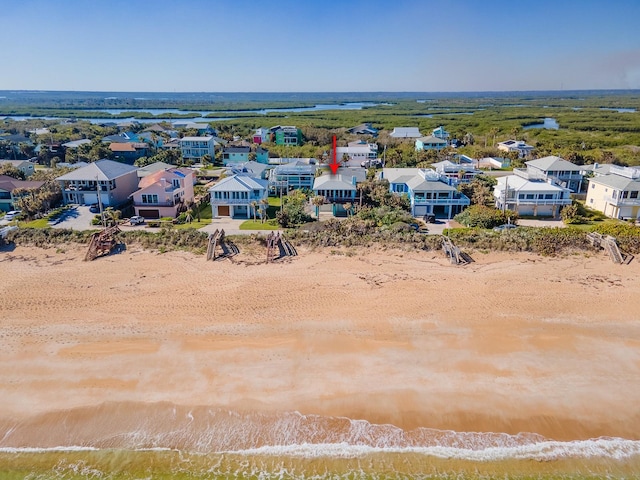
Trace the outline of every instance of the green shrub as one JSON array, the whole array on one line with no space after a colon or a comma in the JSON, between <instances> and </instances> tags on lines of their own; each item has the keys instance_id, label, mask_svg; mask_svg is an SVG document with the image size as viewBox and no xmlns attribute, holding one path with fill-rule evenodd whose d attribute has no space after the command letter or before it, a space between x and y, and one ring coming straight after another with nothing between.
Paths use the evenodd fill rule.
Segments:
<instances>
[{"instance_id":1,"label":"green shrub","mask_svg":"<svg viewBox=\"0 0 640 480\"><path fill-rule=\"evenodd\" d=\"M454 217L454 220L468 227L476 227L488 229L507 223L516 223L518 218L518 213L508 210L504 211L482 205L472 205L459 214Z\"/></svg>"}]
</instances>

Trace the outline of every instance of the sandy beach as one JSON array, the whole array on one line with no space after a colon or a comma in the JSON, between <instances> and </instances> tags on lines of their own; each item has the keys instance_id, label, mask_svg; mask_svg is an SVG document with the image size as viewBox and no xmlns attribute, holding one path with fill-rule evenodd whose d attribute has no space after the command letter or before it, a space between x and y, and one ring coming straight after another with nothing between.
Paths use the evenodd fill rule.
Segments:
<instances>
[{"instance_id":1,"label":"sandy beach","mask_svg":"<svg viewBox=\"0 0 640 480\"><path fill-rule=\"evenodd\" d=\"M388 423L409 430L420 427L481 432L533 432L559 441L609 436L639 439L640 417L640 262L617 266L603 255L548 258L525 254L473 253L474 264L452 267L439 252L299 250L300 257L268 265L242 254L233 261L206 262L204 257L182 252L160 254L131 247L126 252L84 263L84 249L55 250L18 247L0 254L0 446L45 446L58 444L66 432L59 427L60 410L80 423L92 408L107 409L110 425L144 410L148 414L169 404L184 408L218 408L236 411L296 412ZM75 440L90 442L96 432L86 428Z\"/></svg>"}]
</instances>

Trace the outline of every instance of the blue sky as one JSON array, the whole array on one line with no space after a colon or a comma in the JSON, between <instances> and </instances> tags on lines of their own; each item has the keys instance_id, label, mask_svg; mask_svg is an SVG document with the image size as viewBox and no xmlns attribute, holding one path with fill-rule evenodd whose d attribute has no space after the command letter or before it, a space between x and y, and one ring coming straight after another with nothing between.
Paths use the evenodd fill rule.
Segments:
<instances>
[{"instance_id":1,"label":"blue sky","mask_svg":"<svg viewBox=\"0 0 640 480\"><path fill-rule=\"evenodd\" d=\"M153 0L0 0L0 23L5 41L0 53L0 89L132 91L302 91L466 91L616 89L640 88L640 0L591 1L587 0L439 0L293 0Z\"/></svg>"}]
</instances>

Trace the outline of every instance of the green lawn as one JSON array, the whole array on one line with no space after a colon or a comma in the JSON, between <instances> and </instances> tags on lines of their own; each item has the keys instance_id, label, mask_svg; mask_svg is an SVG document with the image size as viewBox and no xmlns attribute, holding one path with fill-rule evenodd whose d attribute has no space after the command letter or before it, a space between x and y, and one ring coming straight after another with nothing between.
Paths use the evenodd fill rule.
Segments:
<instances>
[{"instance_id":1,"label":"green lawn","mask_svg":"<svg viewBox=\"0 0 640 480\"><path fill-rule=\"evenodd\" d=\"M251 219L241 223L239 229L242 230L277 230L280 228L275 219L269 220L262 224L260 220L255 221Z\"/></svg>"},{"instance_id":2,"label":"green lawn","mask_svg":"<svg viewBox=\"0 0 640 480\"><path fill-rule=\"evenodd\" d=\"M72 207L66 206L62 206L64 207L59 207L49 212L45 217L27 222L19 222L18 225L22 228L36 228L40 229L50 227L49 222L57 218L64 213L68 209Z\"/></svg>"},{"instance_id":3,"label":"green lawn","mask_svg":"<svg viewBox=\"0 0 640 480\"><path fill-rule=\"evenodd\" d=\"M180 229L186 229L191 228L198 229L210 224L211 224L212 220L212 212L211 207L208 203L202 206L200 213L200 221L195 220L190 223L178 224L175 225L175 228Z\"/></svg>"}]
</instances>

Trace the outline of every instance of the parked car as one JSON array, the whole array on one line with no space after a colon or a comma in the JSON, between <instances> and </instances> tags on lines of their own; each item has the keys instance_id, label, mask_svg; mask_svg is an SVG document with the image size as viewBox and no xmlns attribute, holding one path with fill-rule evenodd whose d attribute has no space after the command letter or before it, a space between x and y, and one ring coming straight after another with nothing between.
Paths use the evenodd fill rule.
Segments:
<instances>
[{"instance_id":1,"label":"parked car","mask_svg":"<svg viewBox=\"0 0 640 480\"><path fill-rule=\"evenodd\" d=\"M140 216L132 216L129 221L131 225L139 225L144 223L145 221L144 217Z\"/></svg>"},{"instance_id":2,"label":"parked car","mask_svg":"<svg viewBox=\"0 0 640 480\"><path fill-rule=\"evenodd\" d=\"M501 232L517 228L517 225L513 224L502 224L504 225L497 226L493 228L493 231L497 232Z\"/></svg>"},{"instance_id":3,"label":"parked car","mask_svg":"<svg viewBox=\"0 0 640 480\"><path fill-rule=\"evenodd\" d=\"M13 210L7 212L4 217L4 220L9 221L10 221L14 220L18 218L22 212L17 210Z\"/></svg>"},{"instance_id":4,"label":"parked car","mask_svg":"<svg viewBox=\"0 0 640 480\"><path fill-rule=\"evenodd\" d=\"M93 213L100 213L99 205L97 204L92 204L89 209L90 212Z\"/></svg>"},{"instance_id":5,"label":"parked car","mask_svg":"<svg viewBox=\"0 0 640 480\"><path fill-rule=\"evenodd\" d=\"M368 160L361 162L361 167L366 168L381 168L382 166L382 160L376 159L374 160Z\"/></svg>"}]
</instances>

